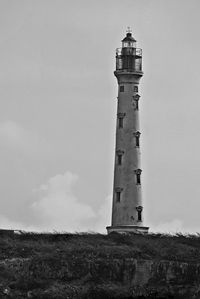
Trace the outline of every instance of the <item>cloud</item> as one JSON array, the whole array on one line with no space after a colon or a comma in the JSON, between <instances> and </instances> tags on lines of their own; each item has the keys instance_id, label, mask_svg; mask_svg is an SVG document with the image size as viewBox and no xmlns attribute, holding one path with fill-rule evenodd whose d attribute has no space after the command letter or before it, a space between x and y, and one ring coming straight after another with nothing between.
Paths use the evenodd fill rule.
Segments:
<instances>
[{"instance_id":1,"label":"cloud","mask_svg":"<svg viewBox=\"0 0 200 299\"><path fill-rule=\"evenodd\" d=\"M111 205L112 203L111 196L106 197L101 206L95 209L81 199L78 199L74 192L74 188L78 180L78 176L68 171L63 174L58 174L50 178L38 187L32 190L30 196L26 193L28 200L25 202L14 202L14 205L9 210L3 209L0 215L0 228L30 231L53 231L66 232L91 231L95 232L106 233L106 226L110 225L111 215ZM9 212L14 209L14 214ZM22 192L23 190L23 186L21 186ZM18 131L16 135L18 137ZM21 213L23 210L23 216ZM18 209L17 214L16 209Z\"/></svg>"},{"instance_id":2,"label":"cloud","mask_svg":"<svg viewBox=\"0 0 200 299\"><path fill-rule=\"evenodd\" d=\"M59 174L49 179L47 183L42 185L36 190L32 191L35 193L35 201L33 202L31 207L34 213L38 213L43 221L39 228L50 231L50 230L65 231L86 231L91 229L89 222L93 219L95 219L95 213L91 207L85 203L82 202L76 198L72 191L72 188L78 178L76 175L68 171L63 174Z\"/></svg>"}]
</instances>

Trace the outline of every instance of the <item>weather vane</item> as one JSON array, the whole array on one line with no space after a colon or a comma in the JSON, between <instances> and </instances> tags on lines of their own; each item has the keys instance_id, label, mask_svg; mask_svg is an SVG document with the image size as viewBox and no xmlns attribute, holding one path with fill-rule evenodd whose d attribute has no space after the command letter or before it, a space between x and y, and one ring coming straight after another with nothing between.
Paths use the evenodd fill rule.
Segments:
<instances>
[{"instance_id":1,"label":"weather vane","mask_svg":"<svg viewBox=\"0 0 200 299\"><path fill-rule=\"evenodd\" d=\"M131 33L132 31L130 27L131 26L128 26L126 31L127 33Z\"/></svg>"}]
</instances>

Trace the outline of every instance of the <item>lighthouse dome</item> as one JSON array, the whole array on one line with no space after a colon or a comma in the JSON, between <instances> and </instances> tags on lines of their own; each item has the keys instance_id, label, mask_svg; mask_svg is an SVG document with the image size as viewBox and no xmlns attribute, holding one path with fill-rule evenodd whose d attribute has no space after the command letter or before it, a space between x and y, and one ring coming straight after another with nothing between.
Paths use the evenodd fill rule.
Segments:
<instances>
[{"instance_id":1,"label":"lighthouse dome","mask_svg":"<svg viewBox=\"0 0 200 299\"><path fill-rule=\"evenodd\" d=\"M129 32L125 35L127 36L122 40L122 46L123 48L128 47L134 47L135 49L136 45L136 41L132 36L131 32Z\"/></svg>"}]
</instances>

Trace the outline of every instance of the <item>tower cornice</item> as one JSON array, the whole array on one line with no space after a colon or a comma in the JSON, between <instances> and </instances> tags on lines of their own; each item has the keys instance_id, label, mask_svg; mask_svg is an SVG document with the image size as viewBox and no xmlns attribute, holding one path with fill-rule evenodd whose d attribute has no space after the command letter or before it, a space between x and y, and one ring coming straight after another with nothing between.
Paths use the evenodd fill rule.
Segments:
<instances>
[{"instance_id":1,"label":"tower cornice","mask_svg":"<svg viewBox=\"0 0 200 299\"><path fill-rule=\"evenodd\" d=\"M115 72L114 70L114 75L115 75L118 81L118 83L122 84L123 83L134 83L139 84L139 82L142 76L143 76L143 72L141 71L142 72L134 71L122 71L116 70Z\"/></svg>"}]
</instances>

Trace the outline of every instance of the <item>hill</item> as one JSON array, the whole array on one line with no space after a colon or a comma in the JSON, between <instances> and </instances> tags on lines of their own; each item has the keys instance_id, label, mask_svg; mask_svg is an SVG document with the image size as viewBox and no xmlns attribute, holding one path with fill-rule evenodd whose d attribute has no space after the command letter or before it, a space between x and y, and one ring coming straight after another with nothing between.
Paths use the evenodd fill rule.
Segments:
<instances>
[{"instance_id":1,"label":"hill","mask_svg":"<svg viewBox=\"0 0 200 299\"><path fill-rule=\"evenodd\" d=\"M150 298L200 298L200 235L168 235L156 234L140 235L136 234L124 235L114 233L109 235L83 233L79 234L59 233L46 233L42 234L21 232L20 234L0 234L0 298L18 298L75 299Z\"/></svg>"}]
</instances>

